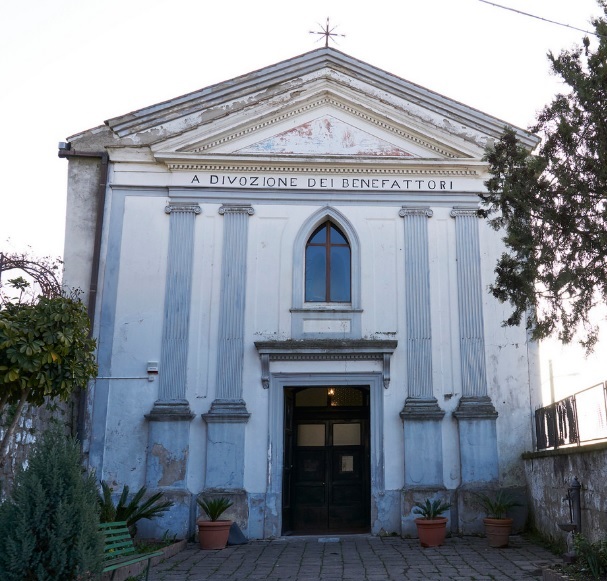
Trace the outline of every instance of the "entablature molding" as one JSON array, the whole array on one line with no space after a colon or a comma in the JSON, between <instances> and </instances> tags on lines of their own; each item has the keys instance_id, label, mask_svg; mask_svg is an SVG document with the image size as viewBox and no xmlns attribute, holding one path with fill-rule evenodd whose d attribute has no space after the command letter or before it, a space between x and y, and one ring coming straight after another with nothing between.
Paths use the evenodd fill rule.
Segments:
<instances>
[{"instance_id":1,"label":"entablature molding","mask_svg":"<svg viewBox=\"0 0 607 581\"><path fill-rule=\"evenodd\" d=\"M262 385L264 389L268 389L270 380L270 362L279 361L378 361L382 362L382 377L384 388L388 389L390 381L390 359L398 344L397 340L380 340L366 339L344 340L318 339L305 339L303 340L295 340L255 342L255 346L260 356L262 367Z\"/></svg>"},{"instance_id":2,"label":"entablature molding","mask_svg":"<svg viewBox=\"0 0 607 581\"><path fill-rule=\"evenodd\" d=\"M309 173L351 173L408 175L419 174L473 176L486 179L487 164L479 159L460 158L451 160L428 158L406 159L386 156L308 155L295 154L255 155L222 154L206 155L193 153L165 152L156 152L155 159L165 164L171 171L246 172Z\"/></svg>"}]
</instances>

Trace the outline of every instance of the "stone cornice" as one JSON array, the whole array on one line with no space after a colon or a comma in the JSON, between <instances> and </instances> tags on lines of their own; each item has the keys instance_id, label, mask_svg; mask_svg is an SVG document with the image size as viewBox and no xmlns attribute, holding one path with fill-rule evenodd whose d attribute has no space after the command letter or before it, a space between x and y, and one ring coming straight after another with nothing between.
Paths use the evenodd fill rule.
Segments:
<instances>
[{"instance_id":1,"label":"stone cornice","mask_svg":"<svg viewBox=\"0 0 607 581\"><path fill-rule=\"evenodd\" d=\"M382 372L384 388L388 388L390 380L390 358L397 346L397 340L367 340L363 339L347 340L313 339L315 340L295 340L255 342L255 346L260 354L262 366L262 385L266 390L270 385L270 361L383 361L383 368Z\"/></svg>"},{"instance_id":2,"label":"stone cornice","mask_svg":"<svg viewBox=\"0 0 607 581\"><path fill-rule=\"evenodd\" d=\"M172 171L228 172L265 173L341 174L380 175L419 175L474 178L485 179L486 163L479 160L467 159L442 160L438 159L397 159L377 157L327 155L323 156L289 155L254 155L220 154L207 155L191 153L159 152L154 155L158 161L166 164L167 168Z\"/></svg>"}]
</instances>

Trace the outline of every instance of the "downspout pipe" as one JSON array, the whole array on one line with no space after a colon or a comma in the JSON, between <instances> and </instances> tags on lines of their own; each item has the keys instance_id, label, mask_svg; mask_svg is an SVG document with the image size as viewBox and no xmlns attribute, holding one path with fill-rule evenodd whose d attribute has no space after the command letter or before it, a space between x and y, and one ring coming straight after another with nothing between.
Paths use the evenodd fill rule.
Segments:
<instances>
[{"instance_id":1,"label":"downspout pipe","mask_svg":"<svg viewBox=\"0 0 607 581\"><path fill-rule=\"evenodd\" d=\"M97 186L97 202L93 252L87 309L90 322L90 330L88 334L92 335L94 326L99 274L100 256L106 193L109 169L109 154L105 151L91 152L72 150L70 142L60 142L58 148L58 158L94 158L99 159L101 165L99 179ZM81 444L84 440L85 399L80 392L78 404L77 436Z\"/></svg>"}]
</instances>

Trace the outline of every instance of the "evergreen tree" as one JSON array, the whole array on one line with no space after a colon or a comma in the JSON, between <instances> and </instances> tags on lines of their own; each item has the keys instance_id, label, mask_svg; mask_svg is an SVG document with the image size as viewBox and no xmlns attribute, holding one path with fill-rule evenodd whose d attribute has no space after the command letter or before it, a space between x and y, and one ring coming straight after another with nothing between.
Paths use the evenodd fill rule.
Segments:
<instances>
[{"instance_id":1,"label":"evergreen tree","mask_svg":"<svg viewBox=\"0 0 607 581\"><path fill-rule=\"evenodd\" d=\"M481 196L484 203L481 213L495 229L504 228L507 252L502 255L496 267L496 280L489 290L502 302L509 301L515 309L505 324L518 325L527 312L535 312L535 319L528 319L528 325L533 328L535 338L557 335L563 342L569 342L578 331L582 344L591 349L597 339L597 328L592 324L593 309L598 304L607 302L607 1L599 0L604 16L593 20L597 41L584 37L582 46L556 55L548 54L553 73L560 78L567 89L542 110L532 131L540 133L542 140L538 155L530 155L517 140L513 130L507 130L499 141L488 152L485 159L489 162L491 177L486 184L488 192Z\"/></svg>"},{"instance_id":2,"label":"evergreen tree","mask_svg":"<svg viewBox=\"0 0 607 581\"><path fill-rule=\"evenodd\" d=\"M11 497L0 506L0 580L7 581L79 581L91 578L99 572L103 548L103 540L98 531L97 489L94 476L85 474L81 466L78 442L63 435L56 427L43 435L33 448L28 467L17 475Z\"/></svg>"}]
</instances>

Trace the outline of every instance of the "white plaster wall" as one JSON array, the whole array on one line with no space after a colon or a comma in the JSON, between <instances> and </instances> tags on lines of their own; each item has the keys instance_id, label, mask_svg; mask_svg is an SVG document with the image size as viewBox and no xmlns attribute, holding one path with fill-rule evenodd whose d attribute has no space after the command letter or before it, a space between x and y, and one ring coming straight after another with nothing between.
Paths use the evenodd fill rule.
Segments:
<instances>
[{"instance_id":1,"label":"white plaster wall","mask_svg":"<svg viewBox=\"0 0 607 581\"><path fill-rule=\"evenodd\" d=\"M459 358L457 283L455 251L455 222L450 215L451 207L432 207L433 215L428 221L432 340L432 375L434 395L440 407L446 411L442 423L443 475L446 488L454 488L460 484L459 441L457 423L452 416L461 395L461 380Z\"/></svg>"},{"instance_id":2,"label":"white plaster wall","mask_svg":"<svg viewBox=\"0 0 607 581\"><path fill-rule=\"evenodd\" d=\"M251 492L265 492L267 477L268 392L262 388L259 357L253 341L290 338L292 290L293 243L302 223L321 206L315 205L252 203L256 213L249 218L248 281L245 326L243 393L251 417L246 427L245 488ZM403 228L398 205L355 206L343 205L335 208L347 217L361 239L362 336L370 338L395 338L400 344L392 359L390 388L384 391L384 440L386 464L386 488L394 490L403 486L403 425L399 414L406 398L406 350L404 299L402 280L404 275ZM114 337L112 376L144 376L147 360L160 360L169 218L164 212L167 198L132 194L126 197ZM219 204L199 202L203 212L196 218L187 396L196 418L192 421L188 489L197 492L204 487L204 471L206 426L199 415L207 412L215 396L217 320L220 288L223 218L218 214ZM428 220L432 318L434 395L447 413L442 423L445 485L452 489L460 483L457 423L451 416L461 395L454 226L449 207L433 207L434 216ZM507 310L487 294L485 298L485 321L488 391L499 413L497 428L500 459L500 478L507 484L516 484L522 478L520 452L531 447L528 365L525 330L500 327ZM143 418L156 399L158 383L141 380L117 380L111 384L107 431L105 475L133 486L143 485L147 426ZM374 362L316 362L312 363L272 363L272 370L339 373L379 370ZM501 249L500 239L480 222L483 288L492 281L494 264Z\"/></svg>"},{"instance_id":3,"label":"white plaster wall","mask_svg":"<svg viewBox=\"0 0 607 581\"><path fill-rule=\"evenodd\" d=\"M203 489L206 458L206 424L200 415L207 412L215 396L216 384L217 335L220 288L221 258L220 236L222 219L218 212L220 206L216 204L200 204L202 212L195 219L195 233L192 278L192 290L190 330L190 346L188 354L188 382L186 388L186 397L195 416L190 423L190 443L187 482L188 489L196 493Z\"/></svg>"},{"instance_id":4,"label":"white plaster wall","mask_svg":"<svg viewBox=\"0 0 607 581\"><path fill-rule=\"evenodd\" d=\"M529 350L527 344L527 333L524 327L525 320L522 327L503 327L502 322L511 314L511 307L507 304L500 304L488 291L488 286L495 281L494 267L504 248L499 233L495 233L484 221L479 221L482 264L482 284L485 291L484 298L486 357L488 392L499 415L497 422L497 431L499 462L499 475L501 483L506 486L519 485L524 482L524 470L521 460L521 453L533 449L533 420L532 391L538 381L531 375L537 373L534 363L528 358L536 356L534 350Z\"/></svg>"},{"instance_id":5,"label":"white plaster wall","mask_svg":"<svg viewBox=\"0 0 607 581\"><path fill-rule=\"evenodd\" d=\"M143 416L150 411L157 396L158 381L147 381L147 361L160 361L160 355L168 241L168 217L164 212L166 199L159 197L127 195L124 204L122 235L113 338L112 360L110 385L106 429L106 450L103 478L119 485L126 484L133 488L141 487L145 481L145 461L147 442L147 425ZM117 235L120 224L111 224L112 235Z\"/></svg>"}]
</instances>

